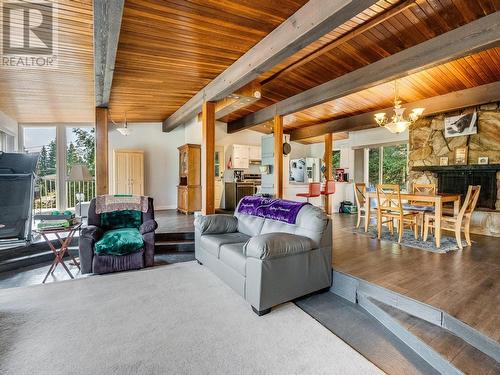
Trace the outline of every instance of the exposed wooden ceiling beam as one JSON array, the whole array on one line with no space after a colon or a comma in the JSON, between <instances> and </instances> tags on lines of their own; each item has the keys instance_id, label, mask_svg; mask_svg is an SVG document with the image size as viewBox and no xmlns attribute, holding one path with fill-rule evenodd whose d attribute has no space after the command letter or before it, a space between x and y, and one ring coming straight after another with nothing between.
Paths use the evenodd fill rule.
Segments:
<instances>
[{"instance_id":1,"label":"exposed wooden ceiling beam","mask_svg":"<svg viewBox=\"0 0 500 375\"><path fill-rule=\"evenodd\" d=\"M124 0L94 0L93 8L94 14L94 57L95 79L95 102L96 107L107 107L109 102L119 38L124 4Z\"/></svg>"},{"instance_id":2,"label":"exposed wooden ceiling beam","mask_svg":"<svg viewBox=\"0 0 500 375\"><path fill-rule=\"evenodd\" d=\"M228 133L233 133L268 121L276 115L288 115L344 96L424 70L498 45L500 41L500 10L470 23L373 63L267 107L228 124Z\"/></svg>"},{"instance_id":3,"label":"exposed wooden ceiling beam","mask_svg":"<svg viewBox=\"0 0 500 375\"><path fill-rule=\"evenodd\" d=\"M188 101L172 115L163 121L163 131L168 132L195 116L200 112L203 101L217 101L227 96L267 71L283 60L352 18L377 2L377 0L311 0L253 47Z\"/></svg>"},{"instance_id":4,"label":"exposed wooden ceiling beam","mask_svg":"<svg viewBox=\"0 0 500 375\"><path fill-rule=\"evenodd\" d=\"M228 115L233 112L250 105L258 101L261 97L261 84L257 81L253 81L246 85L232 94L227 97L220 100L216 103L215 110L215 119L218 120ZM198 120L201 121L202 113L198 113Z\"/></svg>"},{"instance_id":5,"label":"exposed wooden ceiling beam","mask_svg":"<svg viewBox=\"0 0 500 375\"><path fill-rule=\"evenodd\" d=\"M343 36L330 42L322 47L290 65L284 69L274 74L260 83L264 86L273 80L278 78L287 73L315 59L339 46L344 43L384 22L389 19L409 8L416 5L415 0L407 0L391 8L374 19L366 23L361 24L361 25Z\"/></svg>"},{"instance_id":6,"label":"exposed wooden ceiling beam","mask_svg":"<svg viewBox=\"0 0 500 375\"><path fill-rule=\"evenodd\" d=\"M492 102L500 101L500 80L493 83L453 92L443 95L433 97L402 105L408 111L417 108L425 108L424 116L440 113L448 112L462 108L475 106ZM294 130L290 134L290 141L299 141L321 136L328 133L333 133L360 130L378 127L374 120L375 113L384 112L391 113L394 108L386 108L382 110L378 110L346 118L339 119Z\"/></svg>"}]
</instances>

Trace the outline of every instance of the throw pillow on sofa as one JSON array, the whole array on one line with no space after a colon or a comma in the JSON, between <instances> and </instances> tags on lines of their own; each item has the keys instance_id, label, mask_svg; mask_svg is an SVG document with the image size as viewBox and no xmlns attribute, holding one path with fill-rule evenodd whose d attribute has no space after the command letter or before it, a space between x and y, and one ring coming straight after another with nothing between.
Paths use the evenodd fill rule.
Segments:
<instances>
[{"instance_id":1,"label":"throw pillow on sofa","mask_svg":"<svg viewBox=\"0 0 500 375\"><path fill-rule=\"evenodd\" d=\"M132 253L139 252L144 246L143 238L138 229L132 228L122 228L106 231L103 236L95 245L95 253L99 255L126 255Z\"/></svg>"}]
</instances>

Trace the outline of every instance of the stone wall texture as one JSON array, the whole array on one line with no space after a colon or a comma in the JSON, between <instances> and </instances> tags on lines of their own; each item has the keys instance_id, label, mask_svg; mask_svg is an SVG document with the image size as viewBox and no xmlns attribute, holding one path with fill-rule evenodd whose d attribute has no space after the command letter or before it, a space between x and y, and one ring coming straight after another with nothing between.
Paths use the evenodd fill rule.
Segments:
<instances>
[{"instance_id":1,"label":"stone wall texture","mask_svg":"<svg viewBox=\"0 0 500 375\"><path fill-rule=\"evenodd\" d=\"M454 150L458 147L468 146L468 165L478 164L478 157L488 156L490 164L500 164L500 103L491 103L475 108L467 108L456 112L426 117L419 120L410 127L409 138L409 167L410 171L409 180L410 184L415 183L438 183L434 175L429 172L412 171L413 166L439 165L440 157L448 156L449 165L454 165ZM496 211L478 211L474 213L471 227L471 231L475 233L500 236L500 173L497 173L497 182L498 190L497 194ZM475 109L478 114L478 131L475 135L444 138L444 117L473 112Z\"/></svg>"}]
</instances>

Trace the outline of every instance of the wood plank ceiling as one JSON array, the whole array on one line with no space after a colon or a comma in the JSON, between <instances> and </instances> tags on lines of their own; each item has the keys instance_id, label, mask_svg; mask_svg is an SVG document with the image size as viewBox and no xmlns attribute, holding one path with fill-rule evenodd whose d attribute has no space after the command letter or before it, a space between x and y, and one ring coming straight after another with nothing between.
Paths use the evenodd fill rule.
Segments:
<instances>
[{"instance_id":1,"label":"wood plank ceiling","mask_svg":"<svg viewBox=\"0 0 500 375\"><path fill-rule=\"evenodd\" d=\"M58 31L57 55L58 63L56 67L50 69L40 68L11 68L0 67L0 110L21 123L68 122L94 122L94 116L93 29L92 6L92 0L59 0L55 3L57 7Z\"/></svg>"},{"instance_id":2,"label":"wood plank ceiling","mask_svg":"<svg viewBox=\"0 0 500 375\"><path fill-rule=\"evenodd\" d=\"M319 41L315 47L321 51L316 52L313 59L304 59L303 51L292 57L271 72L267 72L260 77L263 99L222 119L224 121L233 121L245 115L369 64L489 14L500 10L500 2L496 0L419 0L402 2L395 5L402 8L391 17L361 32L352 32L343 36L346 41L321 47ZM404 101L413 101L495 81L500 80L499 49L495 48L490 50L416 74L401 81L401 96ZM391 106L393 94L392 84L386 84L331 102L326 103L285 117L284 124L286 131L301 127ZM264 124L253 129L268 132ZM405 2L411 6L404 7Z\"/></svg>"},{"instance_id":3,"label":"wood plank ceiling","mask_svg":"<svg viewBox=\"0 0 500 375\"><path fill-rule=\"evenodd\" d=\"M223 71L254 45L307 2L307 0L226 0L169 0L165 1L153 0L126 0L109 107L113 120L122 119L126 113L129 121L160 121L169 116L204 86Z\"/></svg>"}]
</instances>

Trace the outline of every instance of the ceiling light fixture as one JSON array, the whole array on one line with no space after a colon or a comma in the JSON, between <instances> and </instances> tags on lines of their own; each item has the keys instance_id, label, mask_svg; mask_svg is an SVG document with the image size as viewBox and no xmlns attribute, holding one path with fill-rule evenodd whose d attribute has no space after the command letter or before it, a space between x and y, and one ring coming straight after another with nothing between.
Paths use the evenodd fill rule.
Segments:
<instances>
[{"instance_id":1,"label":"ceiling light fixture","mask_svg":"<svg viewBox=\"0 0 500 375\"><path fill-rule=\"evenodd\" d=\"M399 133L403 132L408 129L409 126L419 119L423 112L424 112L424 108L417 108L413 109L409 116L407 120L404 116L405 108L402 108L401 103L398 92L398 84L397 79L394 83L394 113L390 122L385 113L381 112L374 115L375 120L379 126L384 127L392 133Z\"/></svg>"},{"instance_id":2,"label":"ceiling light fixture","mask_svg":"<svg viewBox=\"0 0 500 375\"><path fill-rule=\"evenodd\" d=\"M126 111L125 114L125 120L122 127L117 124L111 119L112 123L117 126L117 131L124 136L129 136L132 132L132 131L128 126L126 114Z\"/></svg>"}]
</instances>

